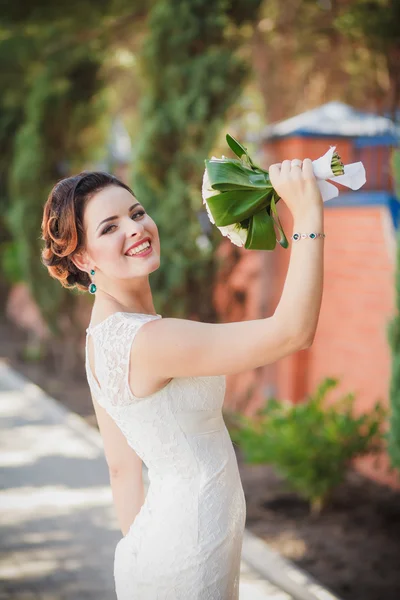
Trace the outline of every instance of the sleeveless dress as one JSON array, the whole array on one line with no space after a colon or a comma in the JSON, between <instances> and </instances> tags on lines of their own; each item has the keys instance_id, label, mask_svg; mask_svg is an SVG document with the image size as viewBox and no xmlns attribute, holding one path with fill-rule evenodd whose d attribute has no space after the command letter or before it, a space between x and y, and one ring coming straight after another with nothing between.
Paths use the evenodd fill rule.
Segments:
<instances>
[{"instance_id":1,"label":"sleeveless dress","mask_svg":"<svg viewBox=\"0 0 400 600\"><path fill-rule=\"evenodd\" d=\"M136 333L143 324L162 315L116 312L101 322L87 329L86 356L86 372L92 394L120 428L128 443L148 468L149 487L144 503L125 536L117 543L114 560L115 589L118 600L238 600L241 552L246 513L245 499L233 445L222 416L222 408L225 392L225 376L191 377L174 378L161 390L142 398L133 395L128 384L130 349ZM91 372L88 356L88 340L90 335L93 341L95 374Z\"/></svg>"}]
</instances>

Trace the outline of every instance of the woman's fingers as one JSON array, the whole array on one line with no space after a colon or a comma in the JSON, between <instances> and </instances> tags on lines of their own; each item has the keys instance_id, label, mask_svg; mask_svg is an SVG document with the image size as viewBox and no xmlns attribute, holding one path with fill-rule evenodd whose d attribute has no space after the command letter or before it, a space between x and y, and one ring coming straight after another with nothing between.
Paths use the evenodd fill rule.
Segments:
<instances>
[{"instance_id":1,"label":"woman's fingers","mask_svg":"<svg viewBox=\"0 0 400 600\"><path fill-rule=\"evenodd\" d=\"M285 160L282 162L281 171L281 177L287 178L289 176L291 168L291 161L289 160Z\"/></svg>"},{"instance_id":2,"label":"woman's fingers","mask_svg":"<svg viewBox=\"0 0 400 600\"><path fill-rule=\"evenodd\" d=\"M308 158L303 160L297 159L289 160L285 160L281 163L277 163L270 166L269 171L271 184L280 198L281 197L293 215L298 214L305 214L309 207L314 206L320 207L322 202L322 198L313 170L312 160Z\"/></svg>"},{"instance_id":3,"label":"woman's fingers","mask_svg":"<svg viewBox=\"0 0 400 600\"><path fill-rule=\"evenodd\" d=\"M279 179L281 168L281 163L277 163L270 165L270 166L268 170L270 181L273 187L274 187L275 189Z\"/></svg>"},{"instance_id":4,"label":"woman's fingers","mask_svg":"<svg viewBox=\"0 0 400 600\"><path fill-rule=\"evenodd\" d=\"M294 159L292 160L291 161L291 168L290 175L292 179L298 179L302 178L302 171L301 167L303 162L299 159Z\"/></svg>"},{"instance_id":5,"label":"woman's fingers","mask_svg":"<svg viewBox=\"0 0 400 600\"><path fill-rule=\"evenodd\" d=\"M277 163L270 165L268 171L270 174L272 170L276 176L277 173L278 174L279 174L281 167L281 163Z\"/></svg>"},{"instance_id":6,"label":"woman's fingers","mask_svg":"<svg viewBox=\"0 0 400 600\"><path fill-rule=\"evenodd\" d=\"M303 162L302 168L303 176L306 179L311 179L315 178L314 172L313 171L312 160L308 158L305 158Z\"/></svg>"},{"instance_id":7,"label":"woman's fingers","mask_svg":"<svg viewBox=\"0 0 400 600\"><path fill-rule=\"evenodd\" d=\"M299 159L285 160L281 163L275 163L269 166L269 172L271 183L274 185L273 181L277 182L278 177L281 179L298 179L302 178L307 179L311 179L315 177L313 171L312 160L308 158L303 160Z\"/></svg>"}]
</instances>

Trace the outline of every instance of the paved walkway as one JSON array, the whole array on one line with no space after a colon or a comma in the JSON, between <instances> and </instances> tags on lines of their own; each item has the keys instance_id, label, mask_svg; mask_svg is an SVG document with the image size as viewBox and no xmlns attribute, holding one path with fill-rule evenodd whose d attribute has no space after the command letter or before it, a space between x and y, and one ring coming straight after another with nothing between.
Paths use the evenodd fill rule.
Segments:
<instances>
[{"instance_id":1,"label":"paved walkway","mask_svg":"<svg viewBox=\"0 0 400 600\"><path fill-rule=\"evenodd\" d=\"M68 411L64 406L47 396L37 387L0 362L0 600L114 600L113 561L115 547L121 535L113 508L107 468L99 433L77 415ZM243 560L241 570L240 600L293 600L293 597L262 577Z\"/></svg>"}]
</instances>

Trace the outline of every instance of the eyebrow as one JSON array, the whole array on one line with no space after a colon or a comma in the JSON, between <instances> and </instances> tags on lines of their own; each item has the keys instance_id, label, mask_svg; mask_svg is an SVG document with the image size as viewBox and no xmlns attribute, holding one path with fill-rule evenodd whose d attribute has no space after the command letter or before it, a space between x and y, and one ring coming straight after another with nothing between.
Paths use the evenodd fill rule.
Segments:
<instances>
[{"instance_id":1,"label":"eyebrow","mask_svg":"<svg viewBox=\"0 0 400 600\"><path fill-rule=\"evenodd\" d=\"M97 231L98 229L103 223L111 221L118 218L117 214L113 216L109 217L101 221L97 227L96 230ZM130 207L128 212L131 212L136 206L140 205L140 203L136 203Z\"/></svg>"}]
</instances>

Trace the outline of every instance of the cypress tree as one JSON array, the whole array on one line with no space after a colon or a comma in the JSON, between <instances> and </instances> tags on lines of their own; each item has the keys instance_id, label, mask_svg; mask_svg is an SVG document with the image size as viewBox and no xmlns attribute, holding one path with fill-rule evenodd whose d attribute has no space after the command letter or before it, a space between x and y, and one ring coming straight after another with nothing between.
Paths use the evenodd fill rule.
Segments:
<instances>
[{"instance_id":1,"label":"cypress tree","mask_svg":"<svg viewBox=\"0 0 400 600\"><path fill-rule=\"evenodd\" d=\"M168 0L158 0L151 8L148 20L148 35L144 41L140 63L142 90L142 101L139 108L142 126L136 135L133 190L158 225L162 248L161 266L151 277L156 306L160 312L209 320L214 318L211 300L216 263L213 250L222 237L213 229L211 233L211 249L203 249L195 243L202 232L198 216L203 207L201 196L201 179L204 169L204 159L208 157L230 107L236 102L249 72L249 66L240 53L244 32L251 30L251 20L256 19L260 0L238 0L231 2L224 0L188 0L174 4Z\"/></svg>"}]
</instances>

